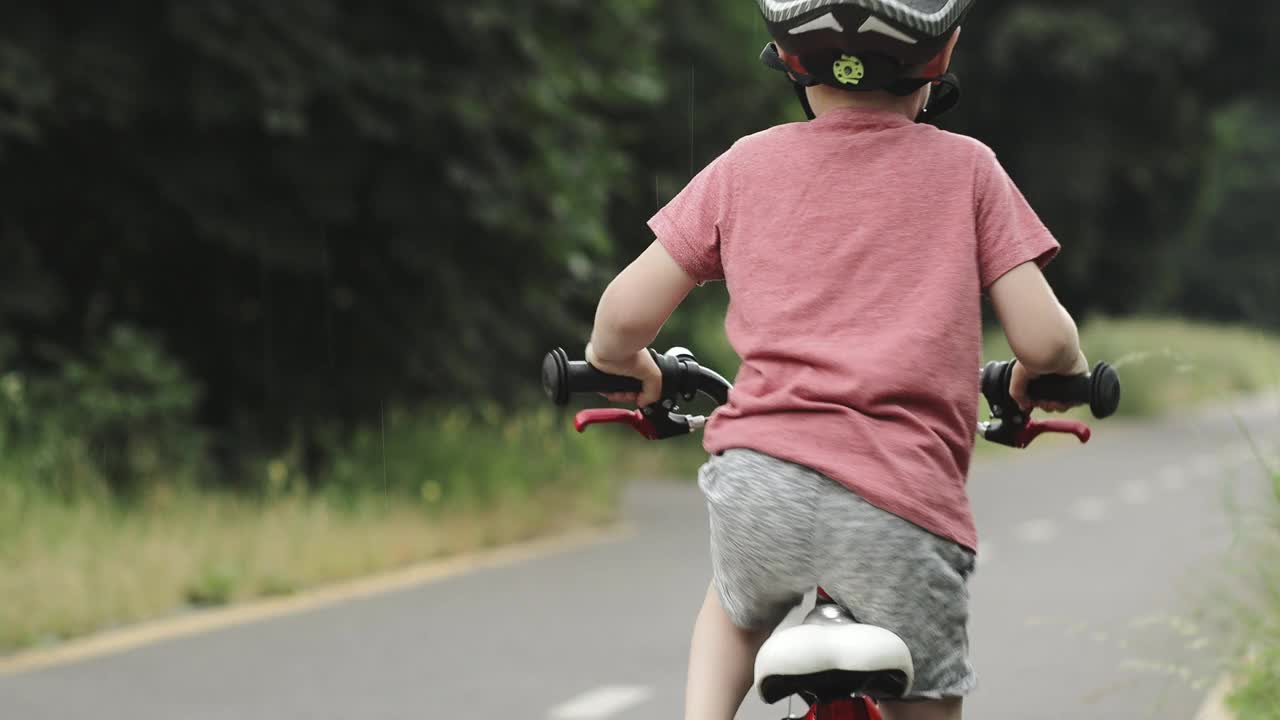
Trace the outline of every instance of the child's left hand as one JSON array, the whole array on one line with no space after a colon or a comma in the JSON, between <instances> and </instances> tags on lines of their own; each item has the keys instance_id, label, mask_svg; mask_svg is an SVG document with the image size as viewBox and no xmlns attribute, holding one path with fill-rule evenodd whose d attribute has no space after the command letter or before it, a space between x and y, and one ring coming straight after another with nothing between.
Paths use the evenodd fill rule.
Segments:
<instances>
[{"instance_id":1,"label":"child's left hand","mask_svg":"<svg viewBox=\"0 0 1280 720\"><path fill-rule=\"evenodd\" d=\"M634 403L641 408L660 401L661 396L662 374L648 349L640 350L628 359L620 362L605 361L597 356L590 343L585 350L585 360L598 370L611 374L637 378L642 382L642 389L640 393L603 393L604 397L615 403Z\"/></svg>"}]
</instances>

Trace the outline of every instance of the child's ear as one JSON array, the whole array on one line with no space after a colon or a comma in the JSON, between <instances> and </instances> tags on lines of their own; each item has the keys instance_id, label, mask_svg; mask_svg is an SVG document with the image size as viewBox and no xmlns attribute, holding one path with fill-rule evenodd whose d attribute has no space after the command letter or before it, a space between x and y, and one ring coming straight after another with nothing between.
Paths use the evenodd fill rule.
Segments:
<instances>
[{"instance_id":1,"label":"child's ear","mask_svg":"<svg viewBox=\"0 0 1280 720\"><path fill-rule=\"evenodd\" d=\"M948 70L951 64L952 56L962 29L958 26L952 34L945 47L931 60L927 63L923 75L926 77L935 77L945 74Z\"/></svg>"}]
</instances>

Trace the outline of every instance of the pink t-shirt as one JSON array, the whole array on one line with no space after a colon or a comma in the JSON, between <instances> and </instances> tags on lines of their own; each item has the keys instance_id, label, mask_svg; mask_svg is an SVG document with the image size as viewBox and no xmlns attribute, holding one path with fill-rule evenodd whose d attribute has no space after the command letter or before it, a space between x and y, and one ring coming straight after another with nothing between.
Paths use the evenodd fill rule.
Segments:
<instances>
[{"instance_id":1,"label":"pink t-shirt","mask_svg":"<svg viewBox=\"0 0 1280 720\"><path fill-rule=\"evenodd\" d=\"M1028 261L1047 263L1060 247L989 150L979 141L913 122L901 114L852 108L829 111L814 121L780 126L742 139L707 167L649 223L671 256L697 281L726 280L730 297L726 326L728 339L743 361L729 402L713 415L703 441L709 453L745 447L813 468L850 488L868 502L968 548L977 548L976 532L965 487L975 437L981 346L981 293L1008 271Z\"/></svg>"}]
</instances>

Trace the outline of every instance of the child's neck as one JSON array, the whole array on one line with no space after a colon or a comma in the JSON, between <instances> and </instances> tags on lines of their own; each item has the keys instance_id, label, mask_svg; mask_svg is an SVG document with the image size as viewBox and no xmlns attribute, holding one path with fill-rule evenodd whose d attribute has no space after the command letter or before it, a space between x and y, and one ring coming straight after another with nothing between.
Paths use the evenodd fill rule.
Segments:
<instances>
[{"instance_id":1,"label":"child's neck","mask_svg":"<svg viewBox=\"0 0 1280 720\"><path fill-rule=\"evenodd\" d=\"M835 109L846 108L887 111L900 114L913 119L912 107L915 99L913 95L901 97L883 91L863 92L851 92L818 86L818 92L812 92L815 88L810 88L809 99L816 116L820 117L825 113Z\"/></svg>"}]
</instances>

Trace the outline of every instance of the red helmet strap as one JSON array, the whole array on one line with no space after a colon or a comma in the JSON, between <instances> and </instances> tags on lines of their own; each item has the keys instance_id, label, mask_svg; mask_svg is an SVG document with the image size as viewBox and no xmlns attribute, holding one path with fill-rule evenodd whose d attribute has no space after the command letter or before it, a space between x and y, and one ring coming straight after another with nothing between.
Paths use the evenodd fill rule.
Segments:
<instances>
[{"instance_id":1,"label":"red helmet strap","mask_svg":"<svg viewBox=\"0 0 1280 720\"><path fill-rule=\"evenodd\" d=\"M789 53L780 47L778 47L778 53L780 58L787 67L792 71L800 75L807 75L809 74L799 57Z\"/></svg>"}]
</instances>

